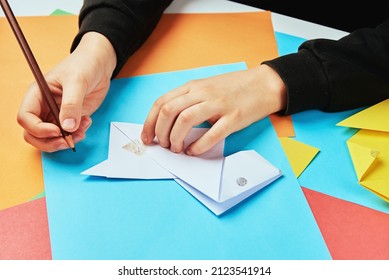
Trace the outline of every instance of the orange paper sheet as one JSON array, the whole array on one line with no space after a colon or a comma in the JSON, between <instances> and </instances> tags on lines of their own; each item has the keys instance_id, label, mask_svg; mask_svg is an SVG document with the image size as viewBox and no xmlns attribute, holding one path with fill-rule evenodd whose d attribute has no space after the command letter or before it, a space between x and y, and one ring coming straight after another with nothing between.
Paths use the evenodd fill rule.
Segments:
<instances>
[{"instance_id":1,"label":"orange paper sheet","mask_svg":"<svg viewBox=\"0 0 389 280\"><path fill-rule=\"evenodd\" d=\"M3 135L0 139L0 156L2 161L0 171L0 209L4 209L29 200L43 191L43 182L40 156L40 152L24 142L22 128L17 124L16 117L21 101L29 85L34 79L30 69L6 19L1 17L0 22L0 85L1 95L0 108L1 114L0 129ZM60 17L18 17L19 23L43 72L47 71L69 54L69 46L77 30L77 16L62 16Z\"/></svg>"},{"instance_id":2,"label":"orange paper sheet","mask_svg":"<svg viewBox=\"0 0 389 280\"><path fill-rule=\"evenodd\" d=\"M272 25L270 12L252 12L248 13L168 14L164 15L153 33L141 48L130 59L119 75L119 77L139 75L186 69L210 65L231 63L244 61L249 68L258 65L265 60L275 58L278 54L274 31Z\"/></svg>"},{"instance_id":3,"label":"orange paper sheet","mask_svg":"<svg viewBox=\"0 0 389 280\"><path fill-rule=\"evenodd\" d=\"M156 29L142 47L129 60L117 77L124 77L179 70L211 65L244 61L249 68L259 65L263 61L278 57L277 45L271 19L271 12L266 12L201 14L165 14ZM291 137L295 136L291 117L271 115L270 119L279 137Z\"/></svg>"},{"instance_id":4,"label":"orange paper sheet","mask_svg":"<svg viewBox=\"0 0 389 280\"><path fill-rule=\"evenodd\" d=\"M271 114L269 117L271 122L275 129L278 136L279 137L295 137L295 133L294 128L292 124L292 116L288 115L286 116L282 116L276 113L275 114Z\"/></svg>"}]
</instances>

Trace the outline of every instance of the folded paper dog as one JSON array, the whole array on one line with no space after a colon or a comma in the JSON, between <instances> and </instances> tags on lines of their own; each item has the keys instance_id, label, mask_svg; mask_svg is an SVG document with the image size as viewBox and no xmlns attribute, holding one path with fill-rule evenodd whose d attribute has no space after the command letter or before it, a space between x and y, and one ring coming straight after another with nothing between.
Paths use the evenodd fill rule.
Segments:
<instances>
[{"instance_id":1,"label":"folded paper dog","mask_svg":"<svg viewBox=\"0 0 389 280\"><path fill-rule=\"evenodd\" d=\"M224 141L220 142L209 151L200 156L189 156L183 153L174 153L167 149L163 148L157 143L145 146L140 139L142 125L122 122L111 122L108 159L86 170L80 174L113 178L140 179L173 179L218 216L283 175L281 171L253 150L240 151L227 157L223 157ZM184 148L203 135L209 129L205 128L193 128L184 142Z\"/></svg>"}]
</instances>

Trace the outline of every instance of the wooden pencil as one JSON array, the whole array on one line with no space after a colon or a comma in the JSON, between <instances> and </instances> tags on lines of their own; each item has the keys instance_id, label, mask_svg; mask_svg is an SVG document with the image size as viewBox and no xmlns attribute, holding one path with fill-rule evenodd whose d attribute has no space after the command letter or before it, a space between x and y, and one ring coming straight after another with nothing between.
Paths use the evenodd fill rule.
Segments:
<instances>
[{"instance_id":1,"label":"wooden pencil","mask_svg":"<svg viewBox=\"0 0 389 280\"><path fill-rule=\"evenodd\" d=\"M62 135L72 150L75 151L74 141L71 134L63 129L60 123L59 116L59 108L50 89L34 56L20 27L18 22L7 0L0 0L0 4L18 42L29 65L37 83L44 98L54 118L54 122L60 129Z\"/></svg>"}]
</instances>

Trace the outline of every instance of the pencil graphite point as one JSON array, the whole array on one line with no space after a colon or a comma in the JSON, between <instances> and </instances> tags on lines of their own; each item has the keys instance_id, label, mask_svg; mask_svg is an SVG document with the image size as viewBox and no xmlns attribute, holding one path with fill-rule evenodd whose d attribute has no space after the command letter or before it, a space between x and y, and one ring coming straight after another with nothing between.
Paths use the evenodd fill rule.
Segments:
<instances>
[{"instance_id":1,"label":"pencil graphite point","mask_svg":"<svg viewBox=\"0 0 389 280\"><path fill-rule=\"evenodd\" d=\"M64 137L70 148L75 152L76 152L76 151L73 139L71 134L70 134L68 135L67 135Z\"/></svg>"}]
</instances>

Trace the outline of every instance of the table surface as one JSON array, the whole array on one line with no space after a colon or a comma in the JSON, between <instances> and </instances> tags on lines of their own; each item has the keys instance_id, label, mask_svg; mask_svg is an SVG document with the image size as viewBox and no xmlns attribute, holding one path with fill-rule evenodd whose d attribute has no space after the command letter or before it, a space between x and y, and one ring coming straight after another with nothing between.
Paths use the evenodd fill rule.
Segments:
<instances>
[{"instance_id":1,"label":"table surface","mask_svg":"<svg viewBox=\"0 0 389 280\"><path fill-rule=\"evenodd\" d=\"M274 30L277 32L284 33L306 39L320 38L339 39L348 33L342 31L301 20L272 12L272 19ZM224 0L180 0L174 2L166 11L166 13L188 13L221 12L225 13L232 12L252 12L259 11L259 9ZM59 9L75 14L78 14L83 2L82 0L70 0L66 1L52 0L38 0L34 1L34 5L26 5L26 1L22 0L14 0L9 2L17 16L45 16L51 14L54 10ZM2 12L0 10L0 16L3 16ZM382 220L386 220L385 216Z\"/></svg>"},{"instance_id":2,"label":"table surface","mask_svg":"<svg viewBox=\"0 0 389 280\"><path fill-rule=\"evenodd\" d=\"M307 39L317 38L319 37L323 38L338 39L348 33L346 32L301 20L275 13L272 13L272 19L275 32L276 31ZM178 13L215 12L244 12L259 11L260 9L255 8L225 0L180 0L178 1L174 1L166 11L168 13ZM60 9L74 14L78 14L83 2L82 0L69 0L65 1L55 0L38 0L34 1L34 5L26 5L26 0L11 0L10 4L16 16L29 16L48 15L56 9ZM0 16L4 16L1 10L0 12Z\"/></svg>"}]
</instances>

